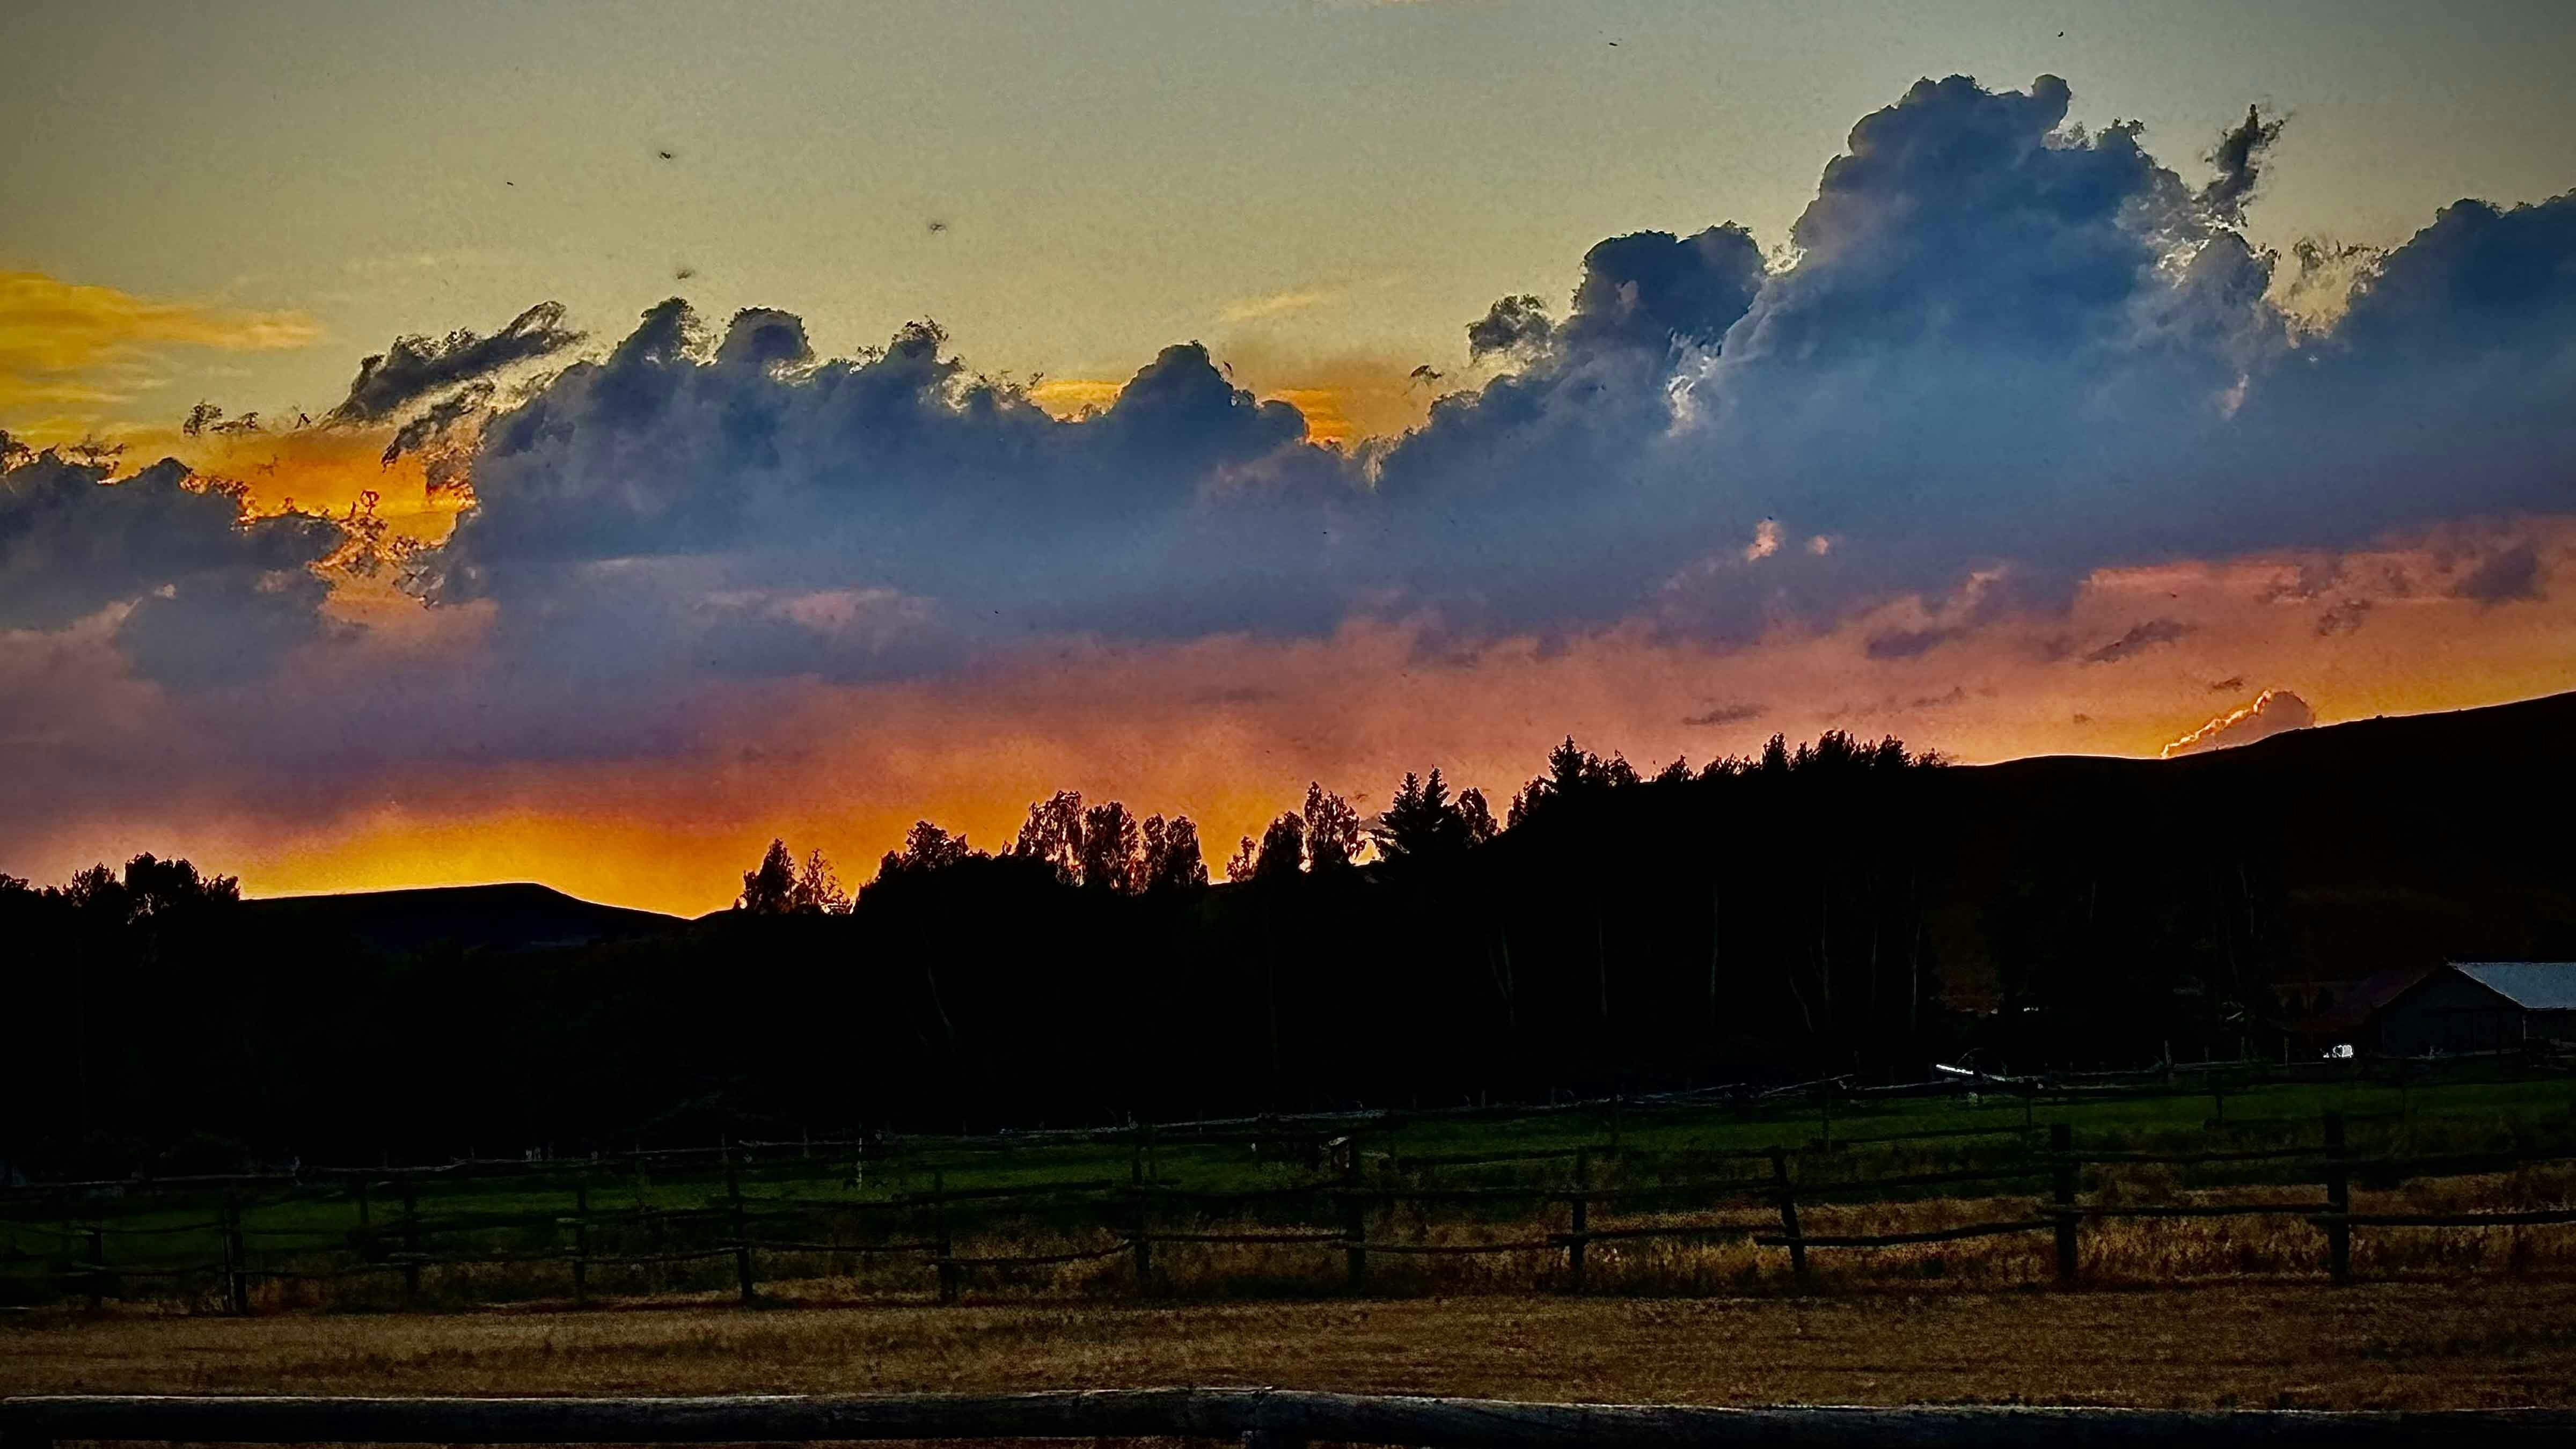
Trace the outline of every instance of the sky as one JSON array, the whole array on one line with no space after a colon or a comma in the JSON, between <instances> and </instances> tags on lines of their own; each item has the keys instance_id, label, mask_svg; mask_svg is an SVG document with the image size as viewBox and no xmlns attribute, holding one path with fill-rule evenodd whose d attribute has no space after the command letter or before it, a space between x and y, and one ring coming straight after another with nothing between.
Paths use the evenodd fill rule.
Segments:
<instances>
[{"instance_id":1,"label":"sky","mask_svg":"<svg viewBox=\"0 0 2576 1449\"><path fill-rule=\"evenodd\" d=\"M535 878L596 898L691 912L721 906L771 835L826 849L853 880L925 815L993 846L1053 788L1195 816L1218 851L1321 780L1368 807L1430 764L1505 797L1564 734L1647 765L1842 727L1982 760L2054 751L2154 755L2316 722L2498 702L2576 687L2565 568L2576 524L2576 200L2576 19L2556 4L1781 4L1294 0L824 6L48 5L12 19L31 77L0 96L0 424L23 447L0 490L0 871L42 879L145 849L188 854L262 892Z\"/></svg>"}]
</instances>

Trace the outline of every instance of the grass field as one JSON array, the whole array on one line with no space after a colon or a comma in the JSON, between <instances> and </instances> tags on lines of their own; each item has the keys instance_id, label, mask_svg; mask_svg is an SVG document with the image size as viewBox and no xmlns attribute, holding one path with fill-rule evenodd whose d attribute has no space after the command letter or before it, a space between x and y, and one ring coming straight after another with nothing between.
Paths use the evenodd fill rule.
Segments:
<instances>
[{"instance_id":1,"label":"grass field","mask_svg":"<svg viewBox=\"0 0 2576 1449\"><path fill-rule=\"evenodd\" d=\"M2355 1153L2406 1155L2450 1151L2576 1151L2575 1084L2557 1078L2428 1086L2266 1086L2228 1093L2031 1104L2018 1099L1891 1101L1864 1112L1838 1103L1830 1127L1837 1151L1801 1153L1801 1182L1859 1179L1994 1162L2029 1143L2016 1129L2066 1121L2085 1150L2189 1150L2318 1144L2322 1112L2346 1112ZM1715 1162L1700 1154L1811 1146L1828 1131L1822 1111L1751 1116L1706 1106L1682 1111L1568 1111L1499 1118L1417 1118L1363 1134L1365 1180L1419 1188L1568 1182L1568 1159L1424 1167L1430 1158L1603 1149L1590 1181L1604 1188L1759 1181L1759 1161ZM765 1211L874 1201L941 1183L952 1190L1127 1179L1141 1166L1129 1142L973 1143L926 1139L864 1163L823 1149L757 1161L741 1170L742 1191ZM221 1256L212 1231L155 1231L204 1223L222 1207L216 1194L13 1203L0 1238L20 1256L0 1268L0 1295L35 1303L58 1296L45 1273L87 1250L78 1228L94 1215L115 1227L110 1250L118 1265L198 1264ZM2087 1280L2136 1284L2321 1272L2319 1234L2297 1217L2087 1225ZM419 1212L429 1220L530 1219L435 1235L430 1252L561 1254L577 1191L572 1172L532 1176L419 1179ZM1737 1241L1602 1245L1593 1252L1591 1290L1632 1296L1781 1293L1779 1252ZM2576 1227L2369 1234L2356 1252L2364 1274L2576 1272ZM1159 1286L1172 1296L1312 1297L1336 1292L1342 1264L1329 1248L1239 1245L1162 1251ZM1941 1279L1972 1287L2010 1286L2047 1277L2044 1234L1818 1260L1819 1287ZM2087 1203L2203 1201L2225 1193L2312 1202L2318 1186L2266 1164L2094 1166L2082 1186ZM343 1248L359 1208L346 1182L327 1181L250 1200L242 1219L256 1263L292 1269ZM763 1291L804 1301L904 1303L931 1291L920 1259L763 1253ZM2576 1199L2576 1174L2541 1166L2484 1178L2354 1185L2357 1211L2449 1211L2562 1206ZM962 1252L1075 1251L1105 1241L1100 1203L967 1205L953 1210ZM1372 1291L1396 1296L1525 1291L1542 1286L1561 1252L1475 1258L1372 1256ZM1145 1167L1158 1184L1233 1191L1316 1180L1305 1155L1247 1144L1159 1142ZM1809 1234L1909 1231L2028 1216L2035 1187L2021 1194L1814 1205L1805 1214ZM1370 1236L1431 1246L1514 1239L1563 1227L1520 1204L1392 1207L1371 1220ZM593 1213L720 1206L727 1185L710 1163L679 1173L648 1163L609 1163L578 1174ZM546 1262L431 1268L423 1285L432 1303L540 1301L568 1296L568 1269ZM1111 1258L1045 1269L976 1272L969 1294L1133 1298L1131 1266ZM729 1261L630 1268L594 1265L592 1290L606 1297L683 1296L729 1282ZM261 1308L392 1307L400 1280L379 1275L321 1284L262 1280ZM1225 1217L1269 1228L1330 1228L1312 1202L1233 1208ZM692 1245L656 1223L593 1239L601 1256ZM1647 1225L1689 1214L1683 1203L1595 1216L1592 1229ZM382 1182L372 1187L371 1221L390 1222L399 1198ZM1895 1134L1967 1130L1996 1136L1869 1142ZM1772 1225L1767 1208L1739 1212L1747 1229ZM918 1232L889 1215L885 1232Z\"/></svg>"},{"instance_id":2,"label":"grass field","mask_svg":"<svg viewBox=\"0 0 2576 1449\"><path fill-rule=\"evenodd\" d=\"M2179 1407L2430 1408L2576 1404L2576 1283L2371 1283L2346 1289L2243 1281L2208 1287L2127 1292L1872 1292L1820 1298L1658 1300L1503 1296L1305 1304L1043 1305L749 1311L709 1304L618 1310L218 1317L49 1311L0 1316L0 1392L557 1393L878 1392L1250 1384L1362 1392L1459 1394L1540 1400L1719 1403L2039 1402Z\"/></svg>"}]
</instances>

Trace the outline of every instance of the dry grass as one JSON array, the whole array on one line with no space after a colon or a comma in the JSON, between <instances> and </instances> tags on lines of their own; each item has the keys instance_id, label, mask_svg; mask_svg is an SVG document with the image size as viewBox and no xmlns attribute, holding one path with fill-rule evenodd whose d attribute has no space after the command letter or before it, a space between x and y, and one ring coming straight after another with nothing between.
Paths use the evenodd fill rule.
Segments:
<instances>
[{"instance_id":1,"label":"dry grass","mask_svg":"<svg viewBox=\"0 0 2576 1449\"><path fill-rule=\"evenodd\" d=\"M2086 1220L2080 1232L2081 1275L2094 1288L2174 1287L2233 1281L2314 1282L2326 1274L2325 1236L2301 1214L2256 1217ZM1775 1297L1796 1294L1784 1250L1751 1241L1779 1227L1773 1209L1741 1206L1705 1213L1595 1214L1594 1230L1662 1224L1729 1225L1723 1236L1596 1242L1589 1251L1586 1288L1596 1296ZM2352 1264L2361 1278L2487 1283L2576 1278L2576 1226L2356 1230ZM1808 1289L1822 1293L2010 1289L2049 1286L2055 1277L2050 1235L2046 1231L1872 1250L1811 1249ZM1337 1243L1161 1245L1155 1249L1155 1297L1225 1302L1338 1298L1344 1289L1345 1257ZM936 1274L920 1254L877 1255L763 1251L757 1271L764 1295L809 1305L896 1307L930 1302ZM1525 1296L1569 1287L1562 1248L1484 1254L1370 1254L1369 1291L1379 1297ZM2358 1212L2454 1213L2576 1206L2576 1164L2551 1164L2508 1174L2436 1179L2351 1196ZM1816 1236L1902 1233L2033 1218L2041 1200L2027 1195L1801 1206L1802 1230ZM964 1278L971 1295L1099 1305L1132 1304L1139 1296L1132 1257L1118 1252L1063 1265L970 1268ZM541 1306L570 1298L570 1270L561 1262L434 1266L424 1272L424 1306L454 1310L493 1305ZM1538 1239L1567 1227L1562 1207L1540 1216L1449 1217L1442 1206L1410 1204L1371 1213L1366 1230L1372 1242L1454 1248ZM2148 1165L2102 1173L2085 1197L2096 1204L2267 1202L2313 1207L2323 1194L2316 1184L2187 1189L2164 1166ZM726 1255L690 1263L591 1267L590 1290L600 1300L673 1302L729 1296L734 1266ZM257 1279L253 1305L262 1312L394 1310L405 1306L400 1275L379 1273L314 1281ZM968 1254L1033 1256L1088 1251L1117 1243L1105 1227L997 1215L958 1239ZM1162 1230L1239 1231L1246 1227L1319 1226L1212 1218L1157 1224ZM220 1287L207 1275L170 1307L210 1312ZM264 1259L264 1265L326 1269L333 1259Z\"/></svg>"},{"instance_id":2,"label":"dry grass","mask_svg":"<svg viewBox=\"0 0 2576 1449\"><path fill-rule=\"evenodd\" d=\"M676 1393L953 1391L1186 1384L1266 1384L1362 1392L1426 1392L1534 1399L1724 1403L2064 1402L2176 1407L2418 1407L2576 1404L2576 1282L2381 1283L2342 1289L2258 1282L2160 1290L1868 1292L1816 1298L1644 1299L1492 1296L1294 1303L1087 1306L1048 1302L744 1310L710 1304L401 1315L289 1314L241 1320L183 1315L37 1313L0 1320L0 1392Z\"/></svg>"}]
</instances>

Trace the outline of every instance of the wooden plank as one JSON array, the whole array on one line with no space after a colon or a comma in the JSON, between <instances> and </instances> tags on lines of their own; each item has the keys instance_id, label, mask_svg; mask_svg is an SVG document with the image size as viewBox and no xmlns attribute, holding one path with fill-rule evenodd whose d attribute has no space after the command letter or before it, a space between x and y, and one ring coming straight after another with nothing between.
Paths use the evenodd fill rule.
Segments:
<instances>
[{"instance_id":1,"label":"wooden plank","mask_svg":"<svg viewBox=\"0 0 2576 1449\"><path fill-rule=\"evenodd\" d=\"M2353 1226L2396 1227L2492 1227L2576 1223L2576 1209L2550 1209L2544 1210L2458 1214L2318 1214L2310 1220L2322 1227L2337 1221Z\"/></svg>"},{"instance_id":2,"label":"wooden plank","mask_svg":"<svg viewBox=\"0 0 2576 1449\"><path fill-rule=\"evenodd\" d=\"M2576 1433L2576 1411L2531 1409L2407 1412L2184 1412L2098 1408L1734 1408L1555 1404L1277 1391L1168 1389L1059 1392L999 1396L737 1397L694 1399L509 1399L40 1397L0 1400L0 1428L11 1448L52 1440L149 1440L206 1443L757 1443L1014 1438L1204 1438L1283 1446L1299 1441L1424 1446L1428 1449L1921 1449L1969 1443L1984 1449L2059 1449L2068 1444L2138 1449L2188 1443L2210 1449L2497 1449L2566 1444Z\"/></svg>"},{"instance_id":3,"label":"wooden plank","mask_svg":"<svg viewBox=\"0 0 2576 1449\"><path fill-rule=\"evenodd\" d=\"M1803 1236L1798 1238L1758 1236L1753 1240L1759 1245L1817 1248L1876 1248L1967 1239L2049 1229L2057 1226L2054 1218L2036 1218L2024 1220L1975 1224L1948 1229L1912 1233L1860 1236Z\"/></svg>"}]
</instances>

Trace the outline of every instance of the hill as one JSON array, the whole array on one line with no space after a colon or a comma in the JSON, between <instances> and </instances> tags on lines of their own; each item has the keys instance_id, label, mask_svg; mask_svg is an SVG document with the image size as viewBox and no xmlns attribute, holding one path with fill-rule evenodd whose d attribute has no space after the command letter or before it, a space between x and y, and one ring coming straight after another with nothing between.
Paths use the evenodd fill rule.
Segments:
<instances>
[{"instance_id":1,"label":"hill","mask_svg":"<svg viewBox=\"0 0 2576 1449\"><path fill-rule=\"evenodd\" d=\"M848 915L725 914L696 922L581 902L532 884L196 904L103 920L36 892L0 893L3 988L31 1020L74 1023L0 1060L0 1100L20 1102L39 1142L170 1141L196 1131L313 1153L423 1155L497 1143L682 1140L866 1123L935 1130L1348 1105L1501 1100L1847 1073L1912 1079L1968 1050L2019 1070L2279 1053L2280 1027L2376 971L2442 960L2576 957L2576 843L2548 802L2576 797L2576 695L2496 708L2320 727L2179 761L2054 757L1962 768L1839 735L1747 761L1650 775L1567 745L1520 796L1499 836L1428 828L1415 855L1361 868L1283 869L1241 885L1134 890L1036 859L940 854L870 883Z\"/></svg>"},{"instance_id":2,"label":"hill","mask_svg":"<svg viewBox=\"0 0 2576 1449\"><path fill-rule=\"evenodd\" d=\"M245 901L244 910L253 922L306 934L347 937L380 954L402 954L438 947L503 951L582 946L660 934L686 924L680 917L585 901L533 882L273 897Z\"/></svg>"}]
</instances>

